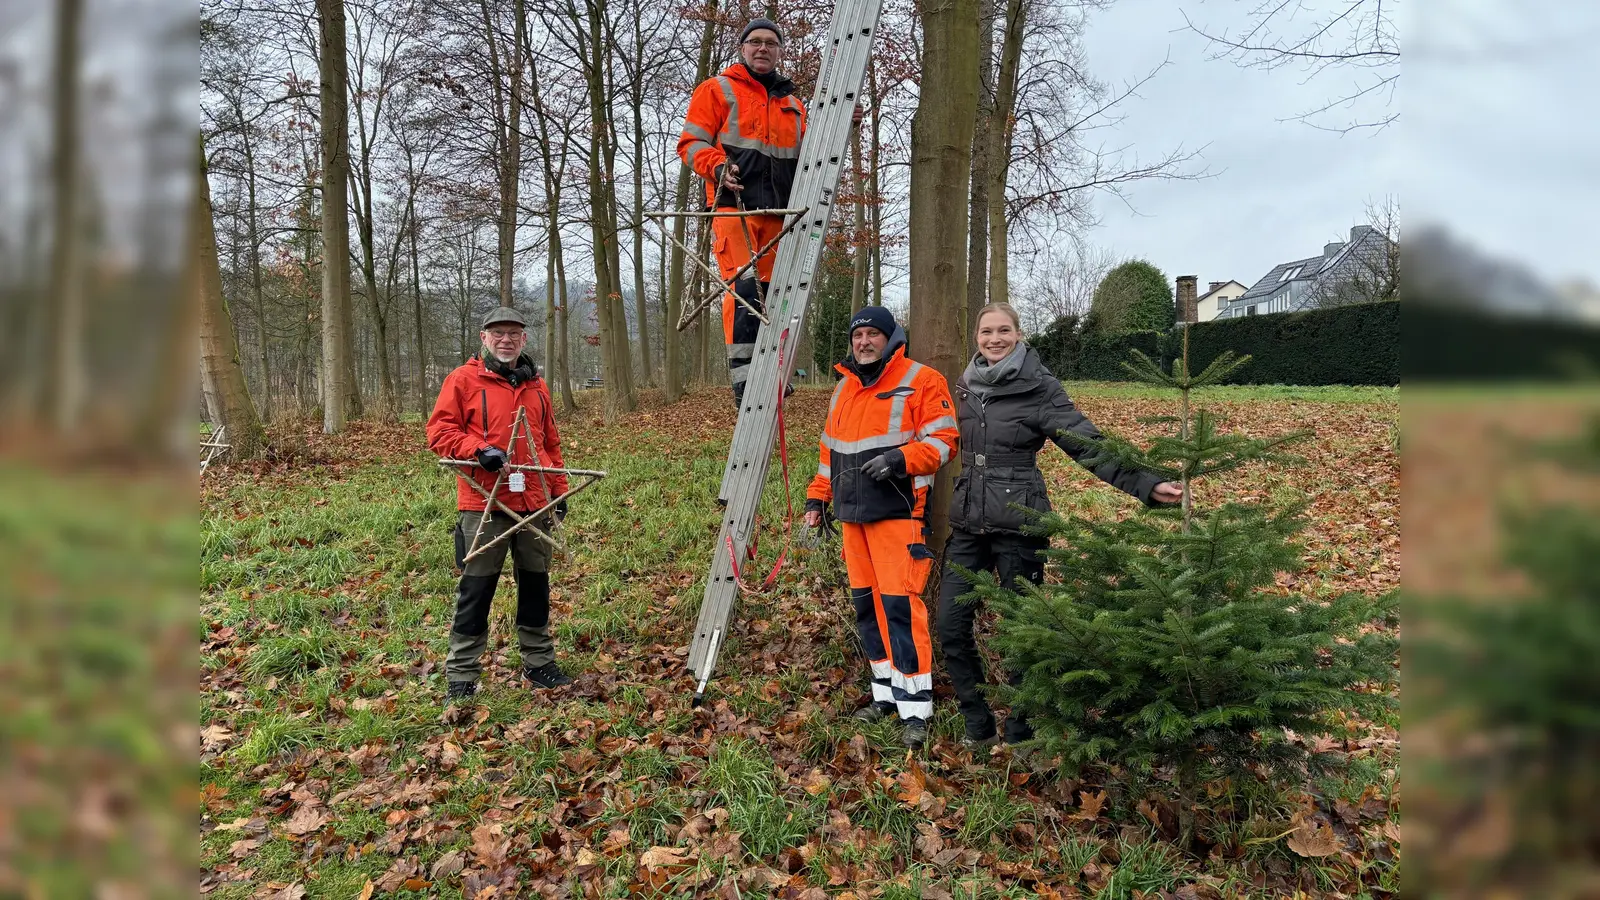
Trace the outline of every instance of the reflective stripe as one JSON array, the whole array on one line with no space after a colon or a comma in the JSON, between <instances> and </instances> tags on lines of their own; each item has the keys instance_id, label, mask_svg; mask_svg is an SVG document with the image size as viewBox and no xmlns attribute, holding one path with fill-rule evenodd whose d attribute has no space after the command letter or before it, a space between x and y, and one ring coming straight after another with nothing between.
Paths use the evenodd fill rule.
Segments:
<instances>
[{"instance_id":1,"label":"reflective stripe","mask_svg":"<svg viewBox=\"0 0 1600 900\"><path fill-rule=\"evenodd\" d=\"M715 144L715 137L708 131L693 123L686 122L683 129L684 133L689 135L708 145Z\"/></svg>"},{"instance_id":2,"label":"reflective stripe","mask_svg":"<svg viewBox=\"0 0 1600 900\"><path fill-rule=\"evenodd\" d=\"M753 357L755 346L754 342L748 343L738 343L725 345L727 349L727 356L729 360L739 359L748 360Z\"/></svg>"},{"instance_id":3,"label":"reflective stripe","mask_svg":"<svg viewBox=\"0 0 1600 900\"><path fill-rule=\"evenodd\" d=\"M902 431L902 425L904 417L904 410L907 394L896 394L892 402L890 415L887 428L888 432L893 433ZM907 372L901 380L896 389L909 387L916 376L924 367L920 363L912 362ZM910 439L910 435L905 439L896 443L903 443Z\"/></svg>"},{"instance_id":4,"label":"reflective stripe","mask_svg":"<svg viewBox=\"0 0 1600 900\"><path fill-rule=\"evenodd\" d=\"M739 137L739 102L730 79L724 76L717 76L716 80L720 85L729 109L721 137L725 141L728 136Z\"/></svg>"},{"instance_id":5,"label":"reflective stripe","mask_svg":"<svg viewBox=\"0 0 1600 900\"><path fill-rule=\"evenodd\" d=\"M688 145L686 151L686 155L687 163L693 171L695 160L700 153L716 149L709 143L696 141Z\"/></svg>"},{"instance_id":6,"label":"reflective stripe","mask_svg":"<svg viewBox=\"0 0 1600 900\"><path fill-rule=\"evenodd\" d=\"M720 141L724 148L733 148L754 150L774 159L799 159L799 147L782 147L764 142L758 139L744 137L738 134L725 131L721 136Z\"/></svg>"},{"instance_id":7,"label":"reflective stripe","mask_svg":"<svg viewBox=\"0 0 1600 900\"><path fill-rule=\"evenodd\" d=\"M874 702L894 702L894 698L892 689L888 684L880 683L875 680L872 684L872 693Z\"/></svg>"},{"instance_id":8,"label":"reflective stripe","mask_svg":"<svg viewBox=\"0 0 1600 900\"><path fill-rule=\"evenodd\" d=\"M732 384L739 384L748 381L749 369L748 365L741 366L730 368L730 378Z\"/></svg>"},{"instance_id":9,"label":"reflective stripe","mask_svg":"<svg viewBox=\"0 0 1600 900\"><path fill-rule=\"evenodd\" d=\"M914 436L912 433L895 431L888 434L852 441L842 441L824 432L821 443L834 453L849 454L860 453L876 450L890 449L904 445Z\"/></svg>"},{"instance_id":10,"label":"reflective stripe","mask_svg":"<svg viewBox=\"0 0 1600 900\"><path fill-rule=\"evenodd\" d=\"M935 481L935 476L929 475L919 475L913 477L913 485L914 489L930 488Z\"/></svg>"},{"instance_id":11,"label":"reflective stripe","mask_svg":"<svg viewBox=\"0 0 1600 900\"><path fill-rule=\"evenodd\" d=\"M870 663L873 678L887 680L891 678L894 673L890 662L886 659Z\"/></svg>"},{"instance_id":12,"label":"reflective stripe","mask_svg":"<svg viewBox=\"0 0 1600 900\"><path fill-rule=\"evenodd\" d=\"M825 463L819 464L817 473L819 477L827 478L831 478L831 466Z\"/></svg>"},{"instance_id":13,"label":"reflective stripe","mask_svg":"<svg viewBox=\"0 0 1600 900\"><path fill-rule=\"evenodd\" d=\"M942 465L950 460L951 453L949 445L939 438L933 437L926 437L917 442L931 446L938 452L940 464Z\"/></svg>"},{"instance_id":14,"label":"reflective stripe","mask_svg":"<svg viewBox=\"0 0 1600 900\"><path fill-rule=\"evenodd\" d=\"M916 675L906 675L895 670L891 675L891 685L909 694L917 694L927 691L931 691L932 683L932 673L927 673Z\"/></svg>"},{"instance_id":15,"label":"reflective stripe","mask_svg":"<svg viewBox=\"0 0 1600 900\"><path fill-rule=\"evenodd\" d=\"M903 720L915 718L925 720L930 719L934 708L932 701L912 701L900 700L896 702L899 717Z\"/></svg>"},{"instance_id":16,"label":"reflective stripe","mask_svg":"<svg viewBox=\"0 0 1600 900\"><path fill-rule=\"evenodd\" d=\"M958 428L958 424L955 418L949 416L945 416L934 420L917 430L918 435L925 437L945 428Z\"/></svg>"}]
</instances>

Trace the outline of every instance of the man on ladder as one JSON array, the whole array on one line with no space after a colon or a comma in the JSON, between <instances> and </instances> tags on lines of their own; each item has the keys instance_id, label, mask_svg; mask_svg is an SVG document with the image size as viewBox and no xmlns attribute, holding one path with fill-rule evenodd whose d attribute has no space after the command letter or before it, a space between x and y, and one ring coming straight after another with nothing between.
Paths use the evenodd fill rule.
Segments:
<instances>
[{"instance_id":1,"label":"man on ladder","mask_svg":"<svg viewBox=\"0 0 1600 900\"><path fill-rule=\"evenodd\" d=\"M796 85L777 71L784 41L779 25L763 17L747 23L740 36L740 61L699 85L692 96L677 150L685 165L706 181L706 206L722 214L712 219L714 253L724 282L730 279L763 246L783 229L783 217L776 215L745 215L741 213L786 209L798 164L807 111L795 93ZM776 256L776 248L757 259L756 269L734 285L742 304L731 293L723 298L723 327L734 400L740 404L761 322L751 310L763 310Z\"/></svg>"}]
</instances>

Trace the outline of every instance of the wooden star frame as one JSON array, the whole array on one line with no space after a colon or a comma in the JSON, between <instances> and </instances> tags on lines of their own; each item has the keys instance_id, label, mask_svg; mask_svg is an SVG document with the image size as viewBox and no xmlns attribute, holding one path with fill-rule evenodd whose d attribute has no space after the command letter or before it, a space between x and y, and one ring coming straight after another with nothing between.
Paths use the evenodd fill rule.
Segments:
<instances>
[{"instance_id":1,"label":"wooden star frame","mask_svg":"<svg viewBox=\"0 0 1600 900\"><path fill-rule=\"evenodd\" d=\"M481 466L475 459L440 459L440 466L454 470L458 477L486 499L486 504L463 560L469 561L492 548L509 540L518 532L526 530L566 557L570 557L569 550L551 534L536 526L539 519L563 501L590 487L606 476L604 471L507 463L499 469L493 489L486 490L467 470ZM539 510L525 515L510 509L497 495L512 473L535 473L545 487L544 494L551 499ZM508 459L520 439L527 448L529 459L541 459L533 445L525 408L519 407L512 428L511 438L507 447ZM479 544L492 511L497 507L511 517L513 525L492 540ZM551 496L546 475L553 473L586 480L574 488L569 479L569 489L559 496Z\"/></svg>"}]
</instances>

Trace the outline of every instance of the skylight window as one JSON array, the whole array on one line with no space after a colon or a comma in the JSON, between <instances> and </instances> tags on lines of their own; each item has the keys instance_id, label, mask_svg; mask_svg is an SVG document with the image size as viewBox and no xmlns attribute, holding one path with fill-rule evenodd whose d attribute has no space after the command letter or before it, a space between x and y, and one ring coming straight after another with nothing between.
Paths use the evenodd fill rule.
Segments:
<instances>
[{"instance_id":1,"label":"skylight window","mask_svg":"<svg viewBox=\"0 0 1600 900\"><path fill-rule=\"evenodd\" d=\"M1281 283L1290 280L1298 276L1303 270L1304 266L1293 266L1285 271L1278 281Z\"/></svg>"}]
</instances>

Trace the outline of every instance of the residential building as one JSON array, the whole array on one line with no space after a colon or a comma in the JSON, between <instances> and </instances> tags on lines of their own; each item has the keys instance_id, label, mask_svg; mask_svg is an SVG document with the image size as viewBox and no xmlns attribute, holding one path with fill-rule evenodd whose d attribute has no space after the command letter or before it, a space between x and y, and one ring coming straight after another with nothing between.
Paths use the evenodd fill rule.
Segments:
<instances>
[{"instance_id":1,"label":"residential building","mask_svg":"<svg viewBox=\"0 0 1600 900\"><path fill-rule=\"evenodd\" d=\"M1353 302L1398 295L1397 278L1398 273L1397 246L1381 232L1367 225L1356 225L1350 230L1349 241L1327 243L1320 255L1280 263L1246 290L1226 303L1219 303L1218 318L1296 311L1345 302Z\"/></svg>"},{"instance_id":2,"label":"residential building","mask_svg":"<svg viewBox=\"0 0 1600 900\"><path fill-rule=\"evenodd\" d=\"M1231 301L1244 293L1248 288L1238 281L1210 281L1207 293L1197 297L1197 276L1185 275L1176 278L1176 303L1179 323L1186 324L1205 322L1217 318L1219 311Z\"/></svg>"}]
</instances>

